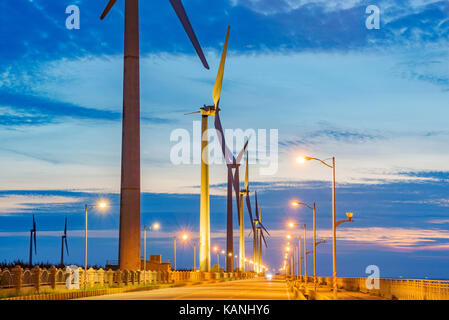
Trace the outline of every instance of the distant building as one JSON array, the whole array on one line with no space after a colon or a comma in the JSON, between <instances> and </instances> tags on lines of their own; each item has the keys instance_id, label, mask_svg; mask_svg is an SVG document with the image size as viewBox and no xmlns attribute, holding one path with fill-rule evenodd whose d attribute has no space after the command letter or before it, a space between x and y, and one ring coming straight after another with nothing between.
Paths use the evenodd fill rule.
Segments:
<instances>
[{"instance_id":1,"label":"distant building","mask_svg":"<svg viewBox=\"0 0 449 320\"><path fill-rule=\"evenodd\" d=\"M219 267L220 266L216 264L211 268L211 272L216 272L223 273L224 271L224 269Z\"/></svg>"},{"instance_id":2,"label":"distant building","mask_svg":"<svg viewBox=\"0 0 449 320\"><path fill-rule=\"evenodd\" d=\"M161 255L150 255L150 261L146 260L145 267L147 271L167 271L167 272L171 270L171 263L169 262L162 262L161 257ZM144 260L141 260L141 270L145 269L144 268Z\"/></svg>"},{"instance_id":3,"label":"distant building","mask_svg":"<svg viewBox=\"0 0 449 320\"><path fill-rule=\"evenodd\" d=\"M167 271L167 272L171 270L171 263L169 262L162 261L162 259L161 255L150 255L150 260L146 262L145 267L147 271ZM106 263L106 270L108 269L117 270L119 269L118 262L119 261L113 260L108 260ZM145 269L144 268L144 260L141 259L141 270Z\"/></svg>"}]
</instances>

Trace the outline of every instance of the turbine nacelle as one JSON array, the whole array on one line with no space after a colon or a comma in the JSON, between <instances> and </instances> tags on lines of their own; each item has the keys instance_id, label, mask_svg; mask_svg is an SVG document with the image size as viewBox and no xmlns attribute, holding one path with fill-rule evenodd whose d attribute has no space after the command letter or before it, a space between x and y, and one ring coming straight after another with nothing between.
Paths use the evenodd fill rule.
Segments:
<instances>
[{"instance_id":1,"label":"turbine nacelle","mask_svg":"<svg viewBox=\"0 0 449 320\"><path fill-rule=\"evenodd\" d=\"M217 109L219 113L220 111L220 109L215 107L216 106L208 106L204 105L204 107L200 108L200 112L202 116L211 116L211 117L216 115Z\"/></svg>"}]
</instances>

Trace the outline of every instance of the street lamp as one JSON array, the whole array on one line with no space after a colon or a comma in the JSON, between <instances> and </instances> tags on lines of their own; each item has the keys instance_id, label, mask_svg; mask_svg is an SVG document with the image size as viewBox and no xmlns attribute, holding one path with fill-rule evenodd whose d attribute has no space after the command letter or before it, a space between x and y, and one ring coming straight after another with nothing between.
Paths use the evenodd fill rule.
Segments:
<instances>
[{"instance_id":1,"label":"street lamp","mask_svg":"<svg viewBox=\"0 0 449 320\"><path fill-rule=\"evenodd\" d=\"M333 291L334 299L337 299L337 275L336 252L336 210L335 187L335 172L336 166L335 161L335 157L332 157L332 165L330 165L324 161L320 159L306 156L307 157L299 157L296 159L297 163L301 164L307 161L315 160L321 163L331 169L332 169L332 208L333 244Z\"/></svg>"},{"instance_id":2,"label":"street lamp","mask_svg":"<svg viewBox=\"0 0 449 320\"><path fill-rule=\"evenodd\" d=\"M87 238L88 218L88 212L95 208L105 209L108 205L105 201L102 201L95 205L91 205L85 204L85 236L84 265L85 272L84 273L84 287L86 290L87 286Z\"/></svg>"},{"instance_id":3,"label":"street lamp","mask_svg":"<svg viewBox=\"0 0 449 320\"><path fill-rule=\"evenodd\" d=\"M316 240L316 204L314 201L313 206L310 206L302 202L297 201L293 201L291 204L295 207L298 207L302 205L309 209L313 211L313 244L314 242L313 249L313 256L314 276L314 286L316 292L317 279L316 270L316 245L317 247Z\"/></svg>"},{"instance_id":4,"label":"street lamp","mask_svg":"<svg viewBox=\"0 0 449 320\"><path fill-rule=\"evenodd\" d=\"M174 236L174 268L175 272L177 270L176 261L176 244L177 236ZM188 235L185 233L181 235L181 240L186 241L188 240Z\"/></svg>"},{"instance_id":5,"label":"street lamp","mask_svg":"<svg viewBox=\"0 0 449 320\"><path fill-rule=\"evenodd\" d=\"M219 261L219 253L218 249L219 250L217 246L216 245L213 249L217 256L217 260L218 270L218 272L220 268Z\"/></svg>"},{"instance_id":6,"label":"street lamp","mask_svg":"<svg viewBox=\"0 0 449 320\"><path fill-rule=\"evenodd\" d=\"M306 285L307 283L307 254L311 252L307 252L306 237L306 224L303 225L304 231L304 281ZM291 228L292 228L296 226L300 227L300 225L293 222L291 222L287 225ZM300 245L300 237L299 239L299 247ZM302 259L299 259L299 264L301 260Z\"/></svg>"},{"instance_id":7,"label":"street lamp","mask_svg":"<svg viewBox=\"0 0 449 320\"><path fill-rule=\"evenodd\" d=\"M194 266L193 270L196 271L196 242L194 239L193 243L194 255Z\"/></svg>"},{"instance_id":8,"label":"street lamp","mask_svg":"<svg viewBox=\"0 0 449 320\"><path fill-rule=\"evenodd\" d=\"M149 226L144 225L144 267L143 265L144 273L144 282L146 285L146 241L146 231L156 231L160 229L160 227L159 223L154 223L153 225Z\"/></svg>"}]
</instances>

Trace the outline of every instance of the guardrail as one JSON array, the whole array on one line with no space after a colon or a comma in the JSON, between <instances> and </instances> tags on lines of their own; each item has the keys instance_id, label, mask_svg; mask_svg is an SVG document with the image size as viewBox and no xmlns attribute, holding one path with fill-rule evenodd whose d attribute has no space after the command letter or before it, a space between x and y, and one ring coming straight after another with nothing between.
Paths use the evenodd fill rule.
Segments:
<instances>
[{"instance_id":1,"label":"guardrail","mask_svg":"<svg viewBox=\"0 0 449 320\"><path fill-rule=\"evenodd\" d=\"M343 289L349 291L357 291L382 297L389 299L408 300L449 300L449 280L408 279L378 279L379 283L378 288L370 289L374 283L374 279L367 280L367 278L345 278L339 277L337 281L337 285L339 289ZM317 277L318 285L332 287L332 277ZM313 285L313 277L308 277L307 281L309 285ZM286 278L295 281L300 281L296 276ZM367 285L367 281L371 281L372 282ZM304 282L304 277L300 280Z\"/></svg>"},{"instance_id":2,"label":"guardrail","mask_svg":"<svg viewBox=\"0 0 449 320\"><path fill-rule=\"evenodd\" d=\"M253 278L256 274L247 272L245 273L225 273L182 271L150 271L106 270L89 268L86 274L83 268L79 268L75 270L79 275L79 280L80 288L84 288L84 282L87 288L106 287L116 287L132 285L158 284L193 281L226 280ZM37 266L31 269L22 269L19 265L11 269L0 269L0 293L14 293L18 295L22 293L38 293L44 290L66 290L66 283L68 278L75 272L68 267L61 269L54 267L47 269L43 269Z\"/></svg>"}]
</instances>

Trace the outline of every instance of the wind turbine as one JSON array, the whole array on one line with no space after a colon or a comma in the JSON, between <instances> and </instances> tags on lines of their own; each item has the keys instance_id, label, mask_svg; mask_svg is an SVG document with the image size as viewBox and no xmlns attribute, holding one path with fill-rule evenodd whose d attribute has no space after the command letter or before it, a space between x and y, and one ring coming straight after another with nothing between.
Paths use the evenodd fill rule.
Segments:
<instances>
[{"instance_id":1,"label":"wind turbine","mask_svg":"<svg viewBox=\"0 0 449 320\"><path fill-rule=\"evenodd\" d=\"M249 154L247 151L246 162L245 179L244 184L245 188L240 190L239 213L239 257L239 263L240 271L243 272L245 271L245 244L244 223L244 210L243 197L247 196L246 197L246 203L249 216L253 233L255 230L253 218L250 199L249 180Z\"/></svg>"},{"instance_id":2,"label":"wind turbine","mask_svg":"<svg viewBox=\"0 0 449 320\"><path fill-rule=\"evenodd\" d=\"M209 140L208 133L208 117L215 116L215 127L220 133L223 132L219 115L219 106L226 58L229 36L230 28L228 26L226 38L217 75L212 94L214 105L209 106L205 105L199 111L186 114L186 115L195 114L201 114L202 123L201 128L201 183L200 206L200 246L199 255L201 272L210 272L210 212L209 189L209 168L208 145ZM219 139L225 154L225 160L228 165L229 159L232 154L227 148L224 142L224 137L219 133Z\"/></svg>"},{"instance_id":3,"label":"wind turbine","mask_svg":"<svg viewBox=\"0 0 449 320\"><path fill-rule=\"evenodd\" d=\"M236 159L225 143L225 137L219 114L220 110L218 107L220 101L220 97L226 57L230 28L228 27L224 50L223 51L219 71L217 77L216 85L214 88L214 93L217 92L218 97L214 123L222 149L222 152L228 169L227 186L227 239L226 262L226 272L233 272L234 268L233 265L234 261L233 228L232 189L234 189L236 199L238 218L240 224L240 182L239 173L240 163L249 142L249 138L245 143L242 149ZM234 169L236 173L232 173Z\"/></svg>"},{"instance_id":4,"label":"wind turbine","mask_svg":"<svg viewBox=\"0 0 449 320\"><path fill-rule=\"evenodd\" d=\"M260 272L261 268L262 258L262 240L267 248L267 245L264 233L265 231L269 236L269 234L265 227L262 223L261 214L261 208L259 212L258 203L257 192L255 192L255 202L256 218L254 221L253 249L253 253L254 263L258 265L255 268L256 272Z\"/></svg>"},{"instance_id":5,"label":"wind turbine","mask_svg":"<svg viewBox=\"0 0 449 320\"><path fill-rule=\"evenodd\" d=\"M119 256L119 269L140 270L140 187L140 107L139 48L139 12L138 8L139 0L125 0L124 64L123 93L122 152L121 181L120 208ZM169 0L182 24L196 51L205 68L210 69L182 4L181 0ZM100 18L102 21L118 0L110 0Z\"/></svg>"},{"instance_id":6,"label":"wind turbine","mask_svg":"<svg viewBox=\"0 0 449 320\"><path fill-rule=\"evenodd\" d=\"M236 160L233 156L232 163L230 160L227 164L228 173L227 184L227 243L226 266L226 272L233 272L234 251L233 246L233 211L232 207L233 189L234 189L236 197L237 208L238 216L238 220L240 224L240 215L239 180L239 169L241 160L248 145L249 140L247 140L239 154ZM219 133L224 137L223 132ZM235 173L232 171L235 170Z\"/></svg>"},{"instance_id":7,"label":"wind turbine","mask_svg":"<svg viewBox=\"0 0 449 320\"><path fill-rule=\"evenodd\" d=\"M69 255L67 239L67 218L66 216L65 221L64 234L62 235L61 240L61 266L64 266L64 246L65 246L67 254L68 255Z\"/></svg>"},{"instance_id":8,"label":"wind turbine","mask_svg":"<svg viewBox=\"0 0 449 320\"><path fill-rule=\"evenodd\" d=\"M34 242L34 248L35 254L37 254L37 250L36 231L36 224L34 214L33 217L33 227L30 231L30 239L29 258L29 264L30 268L32 268L32 264L33 246L33 240Z\"/></svg>"}]
</instances>

